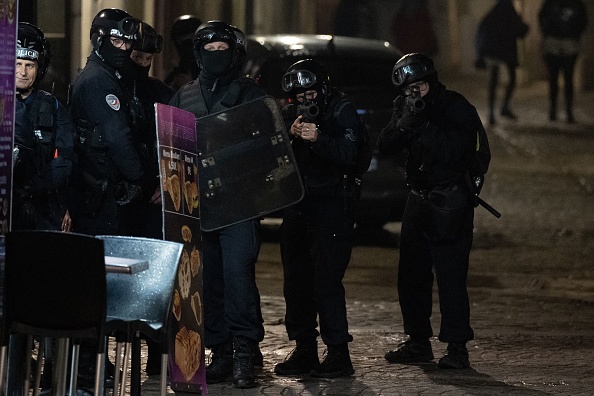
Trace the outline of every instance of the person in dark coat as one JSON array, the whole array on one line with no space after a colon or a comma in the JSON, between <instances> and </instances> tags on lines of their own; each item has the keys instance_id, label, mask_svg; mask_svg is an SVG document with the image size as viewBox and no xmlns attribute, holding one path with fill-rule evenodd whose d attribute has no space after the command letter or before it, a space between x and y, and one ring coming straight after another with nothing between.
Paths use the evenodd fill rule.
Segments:
<instances>
[{"instance_id":1,"label":"person in dark coat","mask_svg":"<svg viewBox=\"0 0 594 396\"><path fill-rule=\"evenodd\" d=\"M549 88L550 110L549 117L551 121L556 121L557 115L558 75L563 70L565 93L566 114L568 123L574 123L573 108L573 78L575 65L580 49L580 38L587 26L587 17L584 3L580 0L545 0L539 14L539 24L543 37L543 57L549 72Z\"/></svg>"},{"instance_id":2,"label":"person in dark coat","mask_svg":"<svg viewBox=\"0 0 594 396\"><path fill-rule=\"evenodd\" d=\"M527 34L529 27L515 10L511 0L499 0L495 6L489 11L480 24L477 33L477 54L478 58L476 64L477 68L490 68L490 78L488 90L489 122L492 126L496 122L494 112L500 65L505 65L508 71L509 78L501 108L501 116L514 120L518 117L510 109L510 102L516 83L516 73L515 69L518 65L517 46L517 39L523 38Z\"/></svg>"},{"instance_id":3,"label":"person in dark coat","mask_svg":"<svg viewBox=\"0 0 594 396\"><path fill-rule=\"evenodd\" d=\"M159 167L155 113L154 107L155 103L168 104L175 92L160 80L149 75L150 70L154 56L162 51L163 37L151 26L144 21L142 31L138 35L130 58L134 61L134 80L128 81L131 106L134 107L133 115L132 130L141 148L140 157L146 176L146 181L142 186L142 198L127 205L121 207L121 218L120 231L122 235L127 235L157 239L163 239L163 222ZM161 354L158 343L146 337L148 352L145 372L149 375L156 375L160 373L161 365Z\"/></svg>"},{"instance_id":4,"label":"person in dark coat","mask_svg":"<svg viewBox=\"0 0 594 396\"><path fill-rule=\"evenodd\" d=\"M468 368L470 364L466 343L474 338L474 333L470 323L470 305L466 284L473 233L474 207L470 198L471 194L464 179L469 153L475 149L477 132L482 124L474 106L460 93L447 89L439 80L432 59L422 54L412 53L404 56L394 65L392 81L401 94L395 99L392 119L378 136L378 150L385 155L396 155L402 151L407 151L406 180L411 190L403 213L398 272L398 291L405 332L410 338L396 349L386 353L385 359L393 363L407 363L428 362L434 359L430 340L433 335L431 324L433 289L434 278L437 282L441 317L438 339L448 343L447 352L438 362L439 368L452 369Z\"/></svg>"},{"instance_id":5,"label":"person in dark coat","mask_svg":"<svg viewBox=\"0 0 594 396\"><path fill-rule=\"evenodd\" d=\"M133 78L132 47L142 22L121 9L108 8L100 11L93 19L90 32L92 51L85 66L70 87L69 107L76 129L75 150L78 160L74 167L72 181L69 186L69 209L72 215L73 231L91 235L120 235L121 211L123 206L128 205L141 198L145 174L139 155L139 147L132 131L131 110L124 82ZM94 355L95 345L91 342L81 345L78 374L78 383L85 388L92 387L95 367ZM106 361L106 387L113 381L114 365Z\"/></svg>"},{"instance_id":6,"label":"person in dark coat","mask_svg":"<svg viewBox=\"0 0 594 396\"><path fill-rule=\"evenodd\" d=\"M306 193L302 201L284 210L280 241L284 280L283 288L286 305L285 325L289 339L295 341L296 347L284 362L276 364L274 372L279 376L308 375L319 378L349 377L354 373L348 345L353 339L349 332L343 278L350 262L352 250L353 230L359 193L356 178L352 171L360 147L359 142L363 138L356 109L343 93L330 85L330 79L325 67L313 59L306 59L294 63L283 76L282 87L291 103L297 103L301 106L309 106L306 116L295 114L289 129L297 164L304 181ZM321 364L318 358L318 336L328 348ZM314 117L309 110L315 105Z\"/></svg>"},{"instance_id":7,"label":"person in dark coat","mask_svg":"<svg viewBox=\"0 0 594 396\"><path fill-rule=\"evenodd\" d=\"M15 82L16 86L14 147L13 192L12 230L35 229L70 231L70 218L66 206L66 186L72 170L74 137L74 125L66 108L50 93L38 88L49 67L51 55L50 47L42 31L36 26L26 22L20 22L18 28L18 36L16 48L16 59Z\"/></svg>"},{"instance_id":8,"label":"person in dark coat","mask_svg":"<svg viewBox=\"0 0 594 396\"><path fill-rule=\"evenodd\" d=\"M156 145L156 127L154 103L168 104L173 96L175 91L160 80L149 75L150 70L154 56L162 51L163 37L151 26L143 21L143 28L135 42L131 57L134 62L134 78L125 83L132 111L132 131L139 146L140 159L146 175L145 182L142 186L142 198L121 208L121 219L120 230L121 234L159 239L163 239L163 229L158 155ZM156 367L160 369L160 355Z\"/></svg>"},{"instance_id":9,"label":"person in dark coat","mask_svg":"<svg viewBox=\"0 0 594 396\"><path fill-rule=\"evenodd\" d=\"M91 26L91 40L93 48L86 65L72 84L70 91L70 110L77 129L77 136L75 148L78 155L78 163L74 171L71 195L73 231L94 235L119 235L121 206L129 204L142 196L141 184L145 175L139 155L138 146L132 131L130 107L123 82L133 77L133 62L130 56L140 21L133 18L125 11L117 9L104 9L96 15Z\"/></svg>"},{"instance_id":10,"label":"person in dark coat","mask_svg":"<svg viewBox=\"0 0 594 396\"><path fill-rule=\"evenodd\" d=\"M206 368L206 380L208 384L224 382L231 376L235 388L251 388L257 386L254 367L260 359L258 343L264 339L264 328L260 305L260 297L255 278L255 269L260 247L259 220L253 219L244 221L211 231L202 231L202 251L204 290L204 345L211 350L211 362ZM244 58L245 44L243 40L245 34L238 29L224 22L215 20L204 23L196 31L193 37L195 57L200 69L198 78L186 84L173 95L170 105L193 113L199 118L264 97L265 93L254 80L242 78L240 72ZM232 104L226 102L232 95L235 99Z\"/></svg>"},{"instance_id":11,"label":"person in dark coat","mask_svg":"<svg viewBox=\"0 0 594 396\"><path fill-rule=\"evenodd\" d=\"M176 18L172 26L171 33L171 38L175 46L179 59L178 63L167 75L164 81L165 84L171 87L176 91L185 84L198 78L199 68L194 58L193 45L193 37L196 30L202 23L198 17L191 15L183 15Z\"/></svg>"}]
</instances>

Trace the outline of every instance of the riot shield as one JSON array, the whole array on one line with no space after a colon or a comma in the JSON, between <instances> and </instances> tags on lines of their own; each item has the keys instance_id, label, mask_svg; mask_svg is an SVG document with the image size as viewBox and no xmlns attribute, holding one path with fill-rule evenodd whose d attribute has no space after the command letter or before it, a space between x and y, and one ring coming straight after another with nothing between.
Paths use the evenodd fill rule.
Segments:
<instances>
[{"instance_id":1,"label":"riot shield","mask_svg":"<svg viewBox=\"0 0 594 396\"><path fill-rule=\"evenodd\" d=\"M300 201L304 195L304 189L281 113L273 97L265 96L238 106L200 118L196 120L197 141L199 161L200 227L205 231L215 230L250 219L261 217Z\"/></svg>"}]
</instances>

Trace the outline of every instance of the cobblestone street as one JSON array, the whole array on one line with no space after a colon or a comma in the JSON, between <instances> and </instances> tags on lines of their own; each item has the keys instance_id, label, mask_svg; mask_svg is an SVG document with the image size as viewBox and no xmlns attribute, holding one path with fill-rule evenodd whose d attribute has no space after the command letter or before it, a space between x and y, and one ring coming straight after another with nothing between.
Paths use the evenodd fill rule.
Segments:
<instances>
[{"instance_id":1,"label":"cobblestone street","mask_svg":"<svg viewBox=\"0 0 594 396\"><path fill-rule=\"evenodd\" d=\"M273 240L263 244L257 269L266 334L261 346L266 361L258 375L259 387L248 390L237 390L229 383L208 386L209 395L573 395L594 395L594 334L591 327L594 322L594 117L594 92L578 93L576 100L576 124L550 123L548 119L545 84L537 83L528 87L518 87L514 102L519 119L515 123L503 121L488 130L494 157L482 197L504 214L497 220L482 208L476 208L475 239L468 282L471 301L471 322L477 338L469 344L471 368L462 370L440 370L435 363L443 354L446 346L434 339L432 343L436 359L434 363L419 365L389 364L382 356L405 339L396 289L398 223L387 226L395 246L360 245L356 247L345 279L350 329L354 339L350 346L355 372L354 377L329 380L278 377L273 374L274 365L284 359L294 345L288 341L283 324L282 271L278 246ZM480 81L452 81L446 85L467 95L485 120L485 88ZM156 395L158 380L144 377L143 395ZM436 299L433 318L435 331L440 317Z\"/></svg>"}]
</instances>

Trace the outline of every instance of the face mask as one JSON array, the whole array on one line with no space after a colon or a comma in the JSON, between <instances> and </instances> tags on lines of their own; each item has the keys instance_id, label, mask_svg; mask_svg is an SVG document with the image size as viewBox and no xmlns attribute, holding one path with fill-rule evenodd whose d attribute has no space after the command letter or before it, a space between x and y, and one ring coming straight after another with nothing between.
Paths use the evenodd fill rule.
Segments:
<instances>
[{"instance_id":1,"label":"face mask","mask_svg":"<svg viewBox=\"0 0 594 396\"><path fill-rule=\"evenodd\" d=\"M114 47L111 43L108 37L104 37L104 42L99 49L99 53L108 64L112 67L117 70L127 69L131 66L130 63L133 62L130 57L132 50L124 50Z\"/></svg>"},{"instance_id":2,"label":"face mask","mask_svg":"<svg viewBox=\"0 0 594 396\"><path fill-rule=\"evenodd\" d=\"M233 59L233 53L231 49L223 50L211 51L207 51L202 48L200 51L200 58L203 69L210 74L214 76L218 77L223 75L229 71L231 67Z\"/></svg>"},{"instance_id":3,"label":"face mask","mask_svg":"<svg viewBox=\"0 0 594 396\"><path fill-rule=\"evenodd\" d=\"M147 79L149 75L150 68L151 66L150 65L145 67L137 64L138 63L133 63L134 73L137 79Z\"/></svg>"}]
</instances>

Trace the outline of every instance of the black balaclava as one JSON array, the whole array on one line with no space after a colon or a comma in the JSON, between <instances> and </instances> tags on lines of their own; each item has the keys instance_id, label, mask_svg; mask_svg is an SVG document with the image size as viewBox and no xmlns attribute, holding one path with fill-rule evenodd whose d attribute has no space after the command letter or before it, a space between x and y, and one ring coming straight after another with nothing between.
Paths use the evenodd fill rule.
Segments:
<instances>
[{"instance_id":1,"label":"black balaclava","mask_svg":"<svg viewBox=\"0 0 594 396\"><path fill-rule=\"evenodd\" d=\"M441 92L445 88L438 79L437 73L436 71L433 75L429 76L426 80L430 87L429 91L423 99L427 105L431 105L433 104Z\"/></svg>"},{"instance_id":2,"label":"black balaclava","mask_svg":"<svg viewBox=\"0 0 594 396\"><path fill-rule=\"evenodd\" d=\"M149 74L151 66L151 65L145 67L133 62L132 66L134 70L134 74L135 74L137 80L145 80L149 78Z\"/></svg>"},{"instance_id":3,"label":"black balaclava","mask_svg":"<svg viewBox=\"0 0 594 396\"><path fill-rule=\"evenodd\" d=\"M101 45L98 51L99 56L110 66L119 71L123 75L130 78L133 78L135 74L134 63L130 57L133 49L123 50L115 47L108 36L105 36Z\"/></svg>"},{"instance_id":4,"label":"black balaclava","mask_svg":"<svg viewBox=\"0 0 594 396\"><path fill-rule=\"evenodd\" d=\"M200 60L202 68L211 76L219 78L230 71L233 65L233 51L231 48L224 50L208 51L201 47L200 52Z\"/></svg>"}]
</instances>

